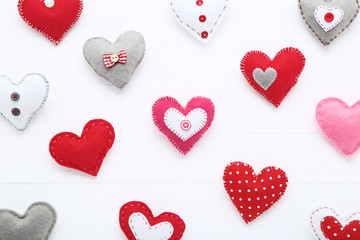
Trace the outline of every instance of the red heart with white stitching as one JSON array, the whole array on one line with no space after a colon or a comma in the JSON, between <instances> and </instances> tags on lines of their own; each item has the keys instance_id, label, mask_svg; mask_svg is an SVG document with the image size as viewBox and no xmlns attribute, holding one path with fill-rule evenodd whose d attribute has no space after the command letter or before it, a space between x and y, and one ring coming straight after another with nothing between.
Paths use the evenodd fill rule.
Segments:
<instances>
[{"instance_id":1,"label":"red heart with white stitching","mask_svg":"<svg viewBox=\"0 0 360 240\"><path fill-rule=\"evenodd\" d=\"M155 124L161 132L163 132L177 149L184 155L191 150L194 145L208 129L213 121L215 108L211 100L203 97L195 97L190 100L185 108L180 105L176 99L169 97L163 97L156 101L152 108L153 114L153 119Z\"/></svg>"},{"instance_id":2,"label":"red heart with white stitching","mask_svg":"<svg viewBox=\"0 0 360 240\"><path fill-rule=\"evenodd\" d=\"M148 206L145 203L134 201L127 203L121 207L119 217L120 226L126 236L130 240L177 240L181 239L185 230L185 224L183 220L177 215L173 213L167 212L163 213L156 217L153 216L152 212Z\"/></svg>"},{"instance_id":3,"label":"red heart with white stitching","mask_svg":"<svg viewBox=\"0 0 360 240\"><path fill-rule=\"evenodd\" d=\"M272 61L265 53L257 51L253 51L246 54L243 58L241 64L241 71L251 86L271 103L276 107L278 107L289 92L294 87L297 82L299 77L302 72L305 65L305 56L297 49L292 47L283 49L279 52Z\"/></svg>"},{"instance_id":4,"label":"red heart with white stitching","mask_svg":"<svg viewBox=\"0 0 360 240\"><path fill-rule=\"evenodd\" d=\"M83 4L82 0L19 0L18 5L18 9L19 13L22 18L27 24L41 33L51 41L57 45L58 45L64 36L77 21L82 13L83 8Z\"/></svg>"},{"instance_id":5,"label":"red heart with white stitching","mask_svg":"<svg viewBox=\"0 0 360 240\"><path fill-rule=\"evenodd\" d=\"M348 220L344 221L339 217L333 209L325 207L322 207L313 212L311 219L312 226L316 236L320 240L356 240L360 239L360 213L354 213Z\"/></svg>"},{"instance_id":6,"label":"red heart with white stitching","mask_svg":"<svg viewBox=\"0 0 360 240\"><path fill-rule=\"evenodd\" d=\"M50 140L49 150L51 155L57 163L63 166L79 170L91 175L96 176L108 151L112 147L115 137L115 133L111 124L104 120L98 119L89 121L84 128L81 137L78 136L70 132L63 132L56 135Z\"/></svg>"},{"instance_id":7,"label":"red heart with white stitching","mask_svg":"<svg viewBox=\"0 0 360 240\"><path fill-rule=\"evenodd\" d=\"M257 176L250 165L240 162L233 162L226 167L223 178L225 188L232 201L240 213L245 222L248 223L254 220L266 211L278 201L285 192L287 187L288 179L284 171L275 167L265 167Z\"/></svg>"}]
</instances>

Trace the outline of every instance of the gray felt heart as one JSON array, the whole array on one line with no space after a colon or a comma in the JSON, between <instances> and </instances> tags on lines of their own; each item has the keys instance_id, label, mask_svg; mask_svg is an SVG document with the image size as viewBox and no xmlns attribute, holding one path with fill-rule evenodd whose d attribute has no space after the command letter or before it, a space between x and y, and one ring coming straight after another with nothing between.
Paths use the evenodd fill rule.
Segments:
<instances>
[{"instance_id":1,"label":"gray felt heart","mask_svg":"<svg viewBox=\"0 0 360 240\"><path fill-rule=\"evenodd\" d=\"M53 207L47 203L42 202L38 202L33 204L29 207L24 215L20 215L15 212L11 210L0 210L0 240L47 240L56 222L56 213Z\"/></svg>"},{"instance_id":2,"label":"gray felt heart","mask_svg":"<svg viewBox=\"0 0 360 240\"><path fill-rule=\"evenodd\" d=\"M323 45L329 45L340 34L349 26L356 17L359 11L359 4L358 0L298 0L301 13L306 23Z\"/></svg>"},{"instance_id":3,"label":"gray felt heart","mask_svg":"<svg viewBox=\"0 0 360 240\"><path fill-rule=\"evenodd\" d=\"M128 31L119 36L114 44L103 38L92 38L87 41L84 46L83 51L85 58L98 75L99 75L107 80L117 87L122 88L128 83L136 68L143 58L145 51L145 42L143 36L139 33L135 31Z\"/></svg>"},{"instance_id":4,"label":"gray felt heart","mask_svg":"<svg viewBox=\"0 0 360 240\"><path fill-rule=\"evenodd\" d=\"M277 73L275 69L271 68L267 68L265 72L263 72L260 68L256 68L253 72L253 77L256 82L265 90L267 90L273 83L276 79L277 77Z\"/></svg>"}]
</instances>

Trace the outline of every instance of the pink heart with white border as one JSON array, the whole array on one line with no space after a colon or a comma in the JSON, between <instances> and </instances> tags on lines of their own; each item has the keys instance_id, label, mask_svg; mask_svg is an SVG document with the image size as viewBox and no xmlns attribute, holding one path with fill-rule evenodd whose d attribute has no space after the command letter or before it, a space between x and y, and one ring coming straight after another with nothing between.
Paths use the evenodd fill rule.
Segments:
<instances>
[{"instance_id":1,"label":"pink heart with white border","mask_svg":"<svg viewBox=\"0 0 360 240\"><path fill-rule=\"evenodd\" d=\"M152 109L154 122L160 131L164 133L176 148L184 155L188 153L194 145L208 129L211 125L214 117L215 107L210 99L203 97L195 97L190 100L185 108L180 105L176 99L169 97L163 97L156 101Z\"/></svg>"},{"instance_id":2,"label":"pink heart with white border","mask_svg":"<svg viewBox=\"0 0 360 240\"><path fill-rule=\"evenodd\" d=\"M320 127L324 133L339 150L344 154L349 157L353 155L357 150L360 146L360 101L359 101L350 107L344 102L340 99L334 98L328 98L323 100L317 105L316 110L316 118L318 123Z\"/></svg>"}]
</instances>

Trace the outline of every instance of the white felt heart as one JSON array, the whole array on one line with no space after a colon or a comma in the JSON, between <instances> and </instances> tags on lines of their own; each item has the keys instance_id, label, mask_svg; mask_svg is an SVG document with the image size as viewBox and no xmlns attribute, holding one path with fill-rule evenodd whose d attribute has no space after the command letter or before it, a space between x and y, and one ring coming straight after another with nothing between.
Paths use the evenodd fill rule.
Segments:
<instances>
[{"instance_id":1,"label":"white felt heart","mask_svg":"<svg viewBox=\"0 0 360 240\"><path fill-rule=\"evenodd\" d=\"M207 112L200 108L197 108L189 112L186 116L178 110L174 108L169 108L165 113L164 118L164 122L167 127L183 141L186 141L202 129L206 125L207 119Z\"/></svg>"},{"instance_id":2,"label":"white felt heart","mask_svg":"<svg viewBox=\"0 0 360 240\"><path fill-rule=\"evenodd\" d=\"M12 125L19 131L24 131L25 129L36 114L43 106L46 102L49 90L49 85L46 79L42 74L33 73L26 76L18 83L14 83L9 77L5 76L0 76L0 112L3 117Z\"/></svg>"},{"instance_id":3,"label":"white felt heart","mask_svg":"<svg viewBox=\"0 0 360 240\"><path fill-rule=\"evenodd\" d=\"M228 0L170 0L172 11L178 22L194 36L198 39L205 43L209 41L213 35L216 29L220 23L225 13L226 13Z\"/></svg>"},{"instance_id":4,"label":"white felt heart","mask_svg":"<svg viewBox=\"0 0 360 240\"><path fill-rule=\"evenodd\" d=\"M133 233L137 240L166 240L170 239L173 234L174 230L174 229L171 223L167 222L162 222L157 224L151 227L146 217L141 213L134 213L130 216L129 221L129 225Z\"/></svg>"},{"instance_id":5,"label":"white felt heart","mask_svg":"<svg viewBox=\"0 0 360 240\"><path fill-rule=\"evenodd\" d=\"M317 7L314 13L315 19L324 30L326 32L330 31L332 29L340 23L344 16L344 13L342 9L337 7L335 8L328 8L324 6L321 6Z\"/></svg>"},{"instance_id":6,"label":"white felt heart","mask_svg":"<svg viewBox=\"0 0 360 240\"><path fill-rule=\"evenodd\" d=\"M356 213L352 215L346 220L341 219L341 217L332 209L327 207L323 207L316 210L312 213L311 220L312 227L315 234L319 240L326 240L328 239L324 234L321 227L322 220L323 222L326 217L334 217L343 227L347 226L350 222L355 221L360 221L360 213ZM350 239L355 239L353 238L349 238L352 236L346 236ZM360 231L360 229L356 229L355 231ZM338 238L341 239L343 238Z\"/></svg>"},{"instance_id":7,"label":"white felt heart","mask_svg":"<svg viewBox=\"0 0 360 240\"><path fill-rule=\"evenodd\" d=\"M266 90L273 84L277 77L277 73L275 69L271 68L267 68L265 72L261 71L263 70L259 68L256 68L253 72L253 77L256 82L265 90Z\"/></svg>"}]
</instances>

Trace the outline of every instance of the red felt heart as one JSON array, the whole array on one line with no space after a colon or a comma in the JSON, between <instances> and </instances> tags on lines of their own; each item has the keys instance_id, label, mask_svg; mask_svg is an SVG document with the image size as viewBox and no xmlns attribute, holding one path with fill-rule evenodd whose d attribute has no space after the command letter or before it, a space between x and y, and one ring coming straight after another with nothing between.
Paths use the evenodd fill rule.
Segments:
<instances>
[{"instance_id":1,"label":"red felt heart","mask_svg":"<svg viewBox=\"0 0 360 240\"><path fill-rule=\"evenodd\" d=\"M248 223L254 220L271 207L274 203L278 201L284 193L287 187L288 178L283 170L275 167L265 167L257 176L250 165L240 162L234 162L226 167L223 177L225 188L232 201L240 213L245 222Z\"/></svg>"},{"instance_id":2,"label":"red felt heart","mask_svg":"<svg viewBox=\"0 0 360 240\"><path fill-rule=\"evenodd\" d=\"M82 13L83 5L82 0L54 0L55 4L52 8L48 8L45 4L45 2L40 0L19 0L18 5L18 10L20 15L25 22L33 28L34 28L41 33L51 41L57 45L58 45L64 36L77 21Z\"/></svg>"},{"instance_id":3,"label":"red felt heart","mask_svg":"<svg viewBox=\"0 0 360 240\"><path fill-rule=\"evenodd\" d=\"M214 117L215 108L214 105L210 99L203 97L195 97L190 100L185 108L180 105L177 100L171 97L163 97L156 101L152 109L154 122L160 131L164 133L175 147L184 155L188 153L194 145L208 129L211 125ZM175 119L177 114L179 118ZM168 112L173 109L175 111ZM183 121L175 121L177 120L181 120ZM168 116L172 115L172 117Z\"/></svg>"},{"instance_id":4,"label":"red felt heart","mask_svg":"<svg viewBox=\"0 0 360 240\"><path fill-rule=\"evenodd\" d=\"M360 222L359 220L355 220L350 222L345 226L342 225L339 220L332 216L326 216L321 222L321 229L326 239L331 240L359 240L360 238Z\"/></svg>"},{"instance_id":5,"label":"red felt heart","mask_svg":"<svg viewBox=\"0 0 360 240\"><path fill-rule=\"evenodd\" d=\"M145 203L136 201L132 201L127 203L121 207L119 217L120 226L123 231L128 239L131 240L160 239L177 240L181 239L185 230L185 224L183 220L177 215L173 213L167 212L163 213L156 217L154 217L151 210ZM165 232L169 227L173 230L169 232ZM161 237L163 233L168 236L165 238ZM169 226L168 227L164 226L165 225Z\"/></svg>"},{"instance_id":6,"label":"red felt heart","mask_svg":"<svg viewBox=\"0 0 360 240\"><path fill-rule=\"evenodd\" d=\"M302 72L305 65L305 57L298 49L290 47L280 50L272 61L265 53L257 51L248 52L241 61L241 70L243 74L252 87L267 99L271 103L276 107L278 107L291 89L297 82L299 77ZM267 89L263 87L259 83L254 77L254 70L259 69L264 72L270 68L277 72L275 80Z\"/></svg>"},{"instance_id":7,"label":"red felt heart","mask_svg":"<svg viewBox=\"0 0 360 240\"><path fill-rule=\"evenodd\" d=\"M91 175L96 176L102 164L104 158L109 150L112 146L115 138L115 133L111 124L104 120L99 119L89 121L84 128L81 137L80 137L70 132L63 132L56 135L50 140L49 150L51 155L57 163L63 166L79 170Z\"/></svg>"}]
</instances>

